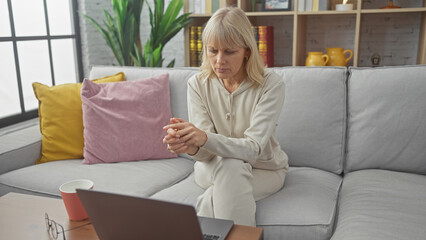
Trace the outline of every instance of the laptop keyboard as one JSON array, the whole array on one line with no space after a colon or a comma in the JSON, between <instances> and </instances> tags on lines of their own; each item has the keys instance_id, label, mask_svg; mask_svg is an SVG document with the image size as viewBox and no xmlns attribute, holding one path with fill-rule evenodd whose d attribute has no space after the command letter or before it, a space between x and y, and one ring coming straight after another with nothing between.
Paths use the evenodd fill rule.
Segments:
<instances>
[{"instance_id":1,"label":"laptop keyboard","mask_svg":"<svg viewBox=\"0 0 426 240\"><path fill-rule=\"evenodd\" d=\"M204 234L203 235L203 239L206 240L217 240L221 237L218 235Z\"/></svg>"}]
</instances>

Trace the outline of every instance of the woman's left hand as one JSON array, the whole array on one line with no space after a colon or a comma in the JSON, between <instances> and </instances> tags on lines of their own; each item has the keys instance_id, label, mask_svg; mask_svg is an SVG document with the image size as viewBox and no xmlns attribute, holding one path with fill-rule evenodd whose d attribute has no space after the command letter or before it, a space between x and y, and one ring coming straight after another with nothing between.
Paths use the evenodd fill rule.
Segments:
<instances>
[{"instance_id":1,"label":"woman's left hand","mask_svg":"<svg viewBox=\"0 0 426 240\"><path fill-rule=\"evenodd\" d=\"M168 144L169 151L176 153L187 153L193 155L197 153L199 148L204 145L207 140L207 134L203 131L195 127L192 123L186 122L182 119L178 118L172 118L169 125L162 127L169 133L163 138L163 143Z\"/></svg>"}]
</instances>

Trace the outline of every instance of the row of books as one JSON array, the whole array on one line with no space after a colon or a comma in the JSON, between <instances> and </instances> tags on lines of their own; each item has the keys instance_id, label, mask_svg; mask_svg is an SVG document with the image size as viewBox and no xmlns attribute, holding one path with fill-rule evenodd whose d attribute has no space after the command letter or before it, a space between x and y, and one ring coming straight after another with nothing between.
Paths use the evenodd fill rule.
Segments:
<instances>
[{"instance_id":1,"label":"row of books","mask_svg":"<svg viewBox=\"0 0 426 240\"><path fill-rule=\"evenodd\" d=\"M209 14L213 13L217 10L219 9L219 1L221 0L189 0L188 3L188 12L190 12L194 14Z\"/></svg>"},{"instance_id":2,"label":"row of books","mask_svg":"<svg viewBox=\"0 0 426 240\"><path fill-rule=\"evenodd\" d=\"M264 62L265 66L270 67L274 67L274 33L273 26L253 26L253 33L256 40L259 52ZM197 67L201 65L202 59L202 54L203 44L201 39L203 28L202 26L191 26L190 31L190 67Z\"/></svg>"},{"instance_id":3,"label":"row of books","mask_svg":"<svg viewBox=\"0 0 426 240\"><path fill-rule=\"evenodd\" d=\"M329 10L330 8L330 0L299 0L298 3L298 11L322 11Z\"/></svg>"}]
</instances>

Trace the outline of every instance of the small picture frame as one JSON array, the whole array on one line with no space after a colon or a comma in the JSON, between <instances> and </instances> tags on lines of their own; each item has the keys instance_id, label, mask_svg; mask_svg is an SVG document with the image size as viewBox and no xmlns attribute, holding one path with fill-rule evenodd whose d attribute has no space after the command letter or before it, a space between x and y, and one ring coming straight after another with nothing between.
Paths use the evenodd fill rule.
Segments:
<instances>
[{"instance_id":1,"label":"small picture frame","mask_svg":"<svg viewBox=\"0 0 426 240\"><path fill-rule=\"evenodd\" d=\"M263 11L287 11L291 10L291 0L262 0L262 7Z\"/></svg>"}]
</instances>

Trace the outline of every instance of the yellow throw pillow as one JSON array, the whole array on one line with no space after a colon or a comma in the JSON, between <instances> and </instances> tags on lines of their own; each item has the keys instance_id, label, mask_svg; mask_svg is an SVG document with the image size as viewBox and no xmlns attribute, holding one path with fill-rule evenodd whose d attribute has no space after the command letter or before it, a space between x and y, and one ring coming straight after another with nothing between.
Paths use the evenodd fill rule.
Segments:
<instances>
[{"instance_id":1,"label":"yellow throw pillow","mask_svg":"<svg viewBox=\"0 0 426 240\"><path fill-rule=\"evenodd\" d=\"M41 155L36 164L52 161L68 159L78 159L83 158L84 141L83 134L82 109L81 92L82 83L76 83L64 84L50 87L40 83L35 82L32 84L35 95L39 102L39 111L40 129L42 136L42 144ZM100 83L124 81L126 76L121 72L114 75L92 80L96 83Z\"/></svg>"}]
</instances>

